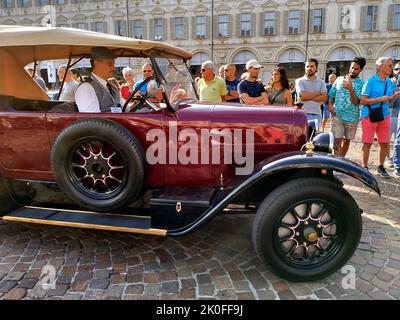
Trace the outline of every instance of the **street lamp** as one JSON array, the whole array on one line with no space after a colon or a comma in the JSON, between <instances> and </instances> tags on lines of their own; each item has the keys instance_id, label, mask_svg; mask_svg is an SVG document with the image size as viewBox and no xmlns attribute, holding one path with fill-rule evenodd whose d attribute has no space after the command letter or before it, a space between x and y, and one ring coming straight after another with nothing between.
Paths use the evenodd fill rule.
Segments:
<instances>
[{"instance_id":1,"label":"street lamp","mask_svg":"<svg viewBox=\"0 0 400 320\"><path fill-rule=\"evenodd\" d=\"M214 61L214 0L211 0L211 60Z\"/></svg>"},{"instance_id":2,"label":"street lamp","mask_svg":"<svg viewBox=\"0 0 400 320\"><path fill-rule=\"evenodd\" d=\"M126 23L127 25L126 30L126 34L128 38L129 36L129 0L126 0Z\"/></svg>"},{"instance_id":3,"label":"street lamp","mask_svg":"<svg viewBox=\"0 0 400 320\"><path fill-rule=\"evenodd\" d=\"M307 18L307 27L306 25L307 30L306 35L306 47L305 64L308 58L308 54L309 40L309 34L310 16L310 12L311 0L308 0Z\"/></svg>"}]
</instances>

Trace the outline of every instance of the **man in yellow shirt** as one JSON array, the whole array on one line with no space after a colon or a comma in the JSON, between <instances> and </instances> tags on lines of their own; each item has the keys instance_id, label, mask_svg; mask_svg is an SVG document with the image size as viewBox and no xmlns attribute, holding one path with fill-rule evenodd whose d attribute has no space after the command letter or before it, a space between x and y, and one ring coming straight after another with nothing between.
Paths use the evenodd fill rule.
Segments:
<instances>
[{"instance_id":1,"label":"man in yellow shirt","mask_svg":"<svg viewBox=\"0 0 400 320\"><path fill-rule=\"evenodd\" d=\"M202 79L200 79L198 83L198 87L200 99L200 101L210 102L214 102L216 103L224 101L228 93L226 87L225 81L220 77L216 75L216 68L215 64L211 61L207 61L202 64L201 69L202 75Z\"/></svg>"}]
</instances>

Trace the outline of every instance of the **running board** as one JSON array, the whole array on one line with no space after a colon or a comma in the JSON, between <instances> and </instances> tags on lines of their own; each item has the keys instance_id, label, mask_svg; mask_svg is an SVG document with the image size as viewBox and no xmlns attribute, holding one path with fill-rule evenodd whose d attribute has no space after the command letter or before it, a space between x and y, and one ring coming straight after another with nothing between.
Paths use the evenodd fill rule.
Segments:
<instances>
[{"instance_id":1,"label":"running board","mask_svg":"<svg viewBox=\"0 0 400 320\"><path fill-rule=\"evenodd\" d=\"M93 229L102 230L135 233L165 236L168 230L151 228L151 217L146 217L130 215L103 213L84 211L70 210L47 208L25 206L3 216L2 220L31 223L70 227Z\"/></svg>"}]
</instances>

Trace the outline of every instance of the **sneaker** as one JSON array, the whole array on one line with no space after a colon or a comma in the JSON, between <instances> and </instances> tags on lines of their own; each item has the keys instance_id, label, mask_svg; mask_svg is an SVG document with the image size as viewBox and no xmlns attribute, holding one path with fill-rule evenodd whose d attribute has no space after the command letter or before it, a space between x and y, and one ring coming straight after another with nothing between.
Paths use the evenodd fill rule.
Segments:
<instances>
[{"instance_id":1,"label":"sneaker","mask_svg":"<svg viewBox=\"0 0 400 320\"><path fill-rule=\"evenodd\" d=\"M365 166L364 168L363 166L363 169L369 172L369 167Z\"/></svg>"},{"instance_id":2,"label":"sneaker","mask_svg":"<svg viewBox=\"0 0 400 320\"><path fill-rule=\"evenodd\" d=\"M394 168L394 166L392 158L386 158L385 163L384 161L384 166L388 168Z\"/></svg>"},{"instance_id":3,"label":"sneaker","mask_svg":"<svg viewBox=\"0 0 400 320\"><path fill-rule=\"evenodd\" d=\"M400 178L400 170L394 170L393 175L395 176L393 177Z\"/></svg>"},{"instance_id":4,"label":"sneaker","mask_svg":"<svg viewBox=\"0 0 400 320\"><path fill-rule=\"evenodd\" d=\"M387 172L383 165L379 165L377 168L376 173L377 174L383 178L387 179L391 177L390 176Z\"/></svg>"}]
</instances>

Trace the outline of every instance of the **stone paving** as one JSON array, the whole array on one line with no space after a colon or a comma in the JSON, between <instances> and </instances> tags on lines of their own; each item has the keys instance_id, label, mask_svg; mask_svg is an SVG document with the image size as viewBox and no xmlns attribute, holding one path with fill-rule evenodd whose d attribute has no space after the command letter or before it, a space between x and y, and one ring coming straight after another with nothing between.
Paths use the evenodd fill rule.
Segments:
<instances>
[{"instance_id":1,"label":"stone paving","mask_svg":"<svg viewBox=\"0 0 400 320\"><path fill-rule=\"evenodd\" d=\"M378 179L383 195L382 199L357 181L342 176L346 187L363 210L363 232L360 245L348 264L356 269L356 289L344 289L342 285L345 276L340 271L319 282L291 283L279 278L260 262L253 248L251 240L251 226L254 216L236 215L219 216L195 233L181 238L170 238L38 225L7 222L0 222L0 299L63 299L67 300L94 299L120 299L129 300L152 299L248 299L252 300L295 299L400 299L400 201L398 196L400 189L400 181L394 178L387 180ZM48 265L55 267L56 286L48 289L42 285ZM360 135L351 145L349 157L358 162L361 156ZM371 153L376 156L376 145Z\"/></svg>"}]
</instances>

